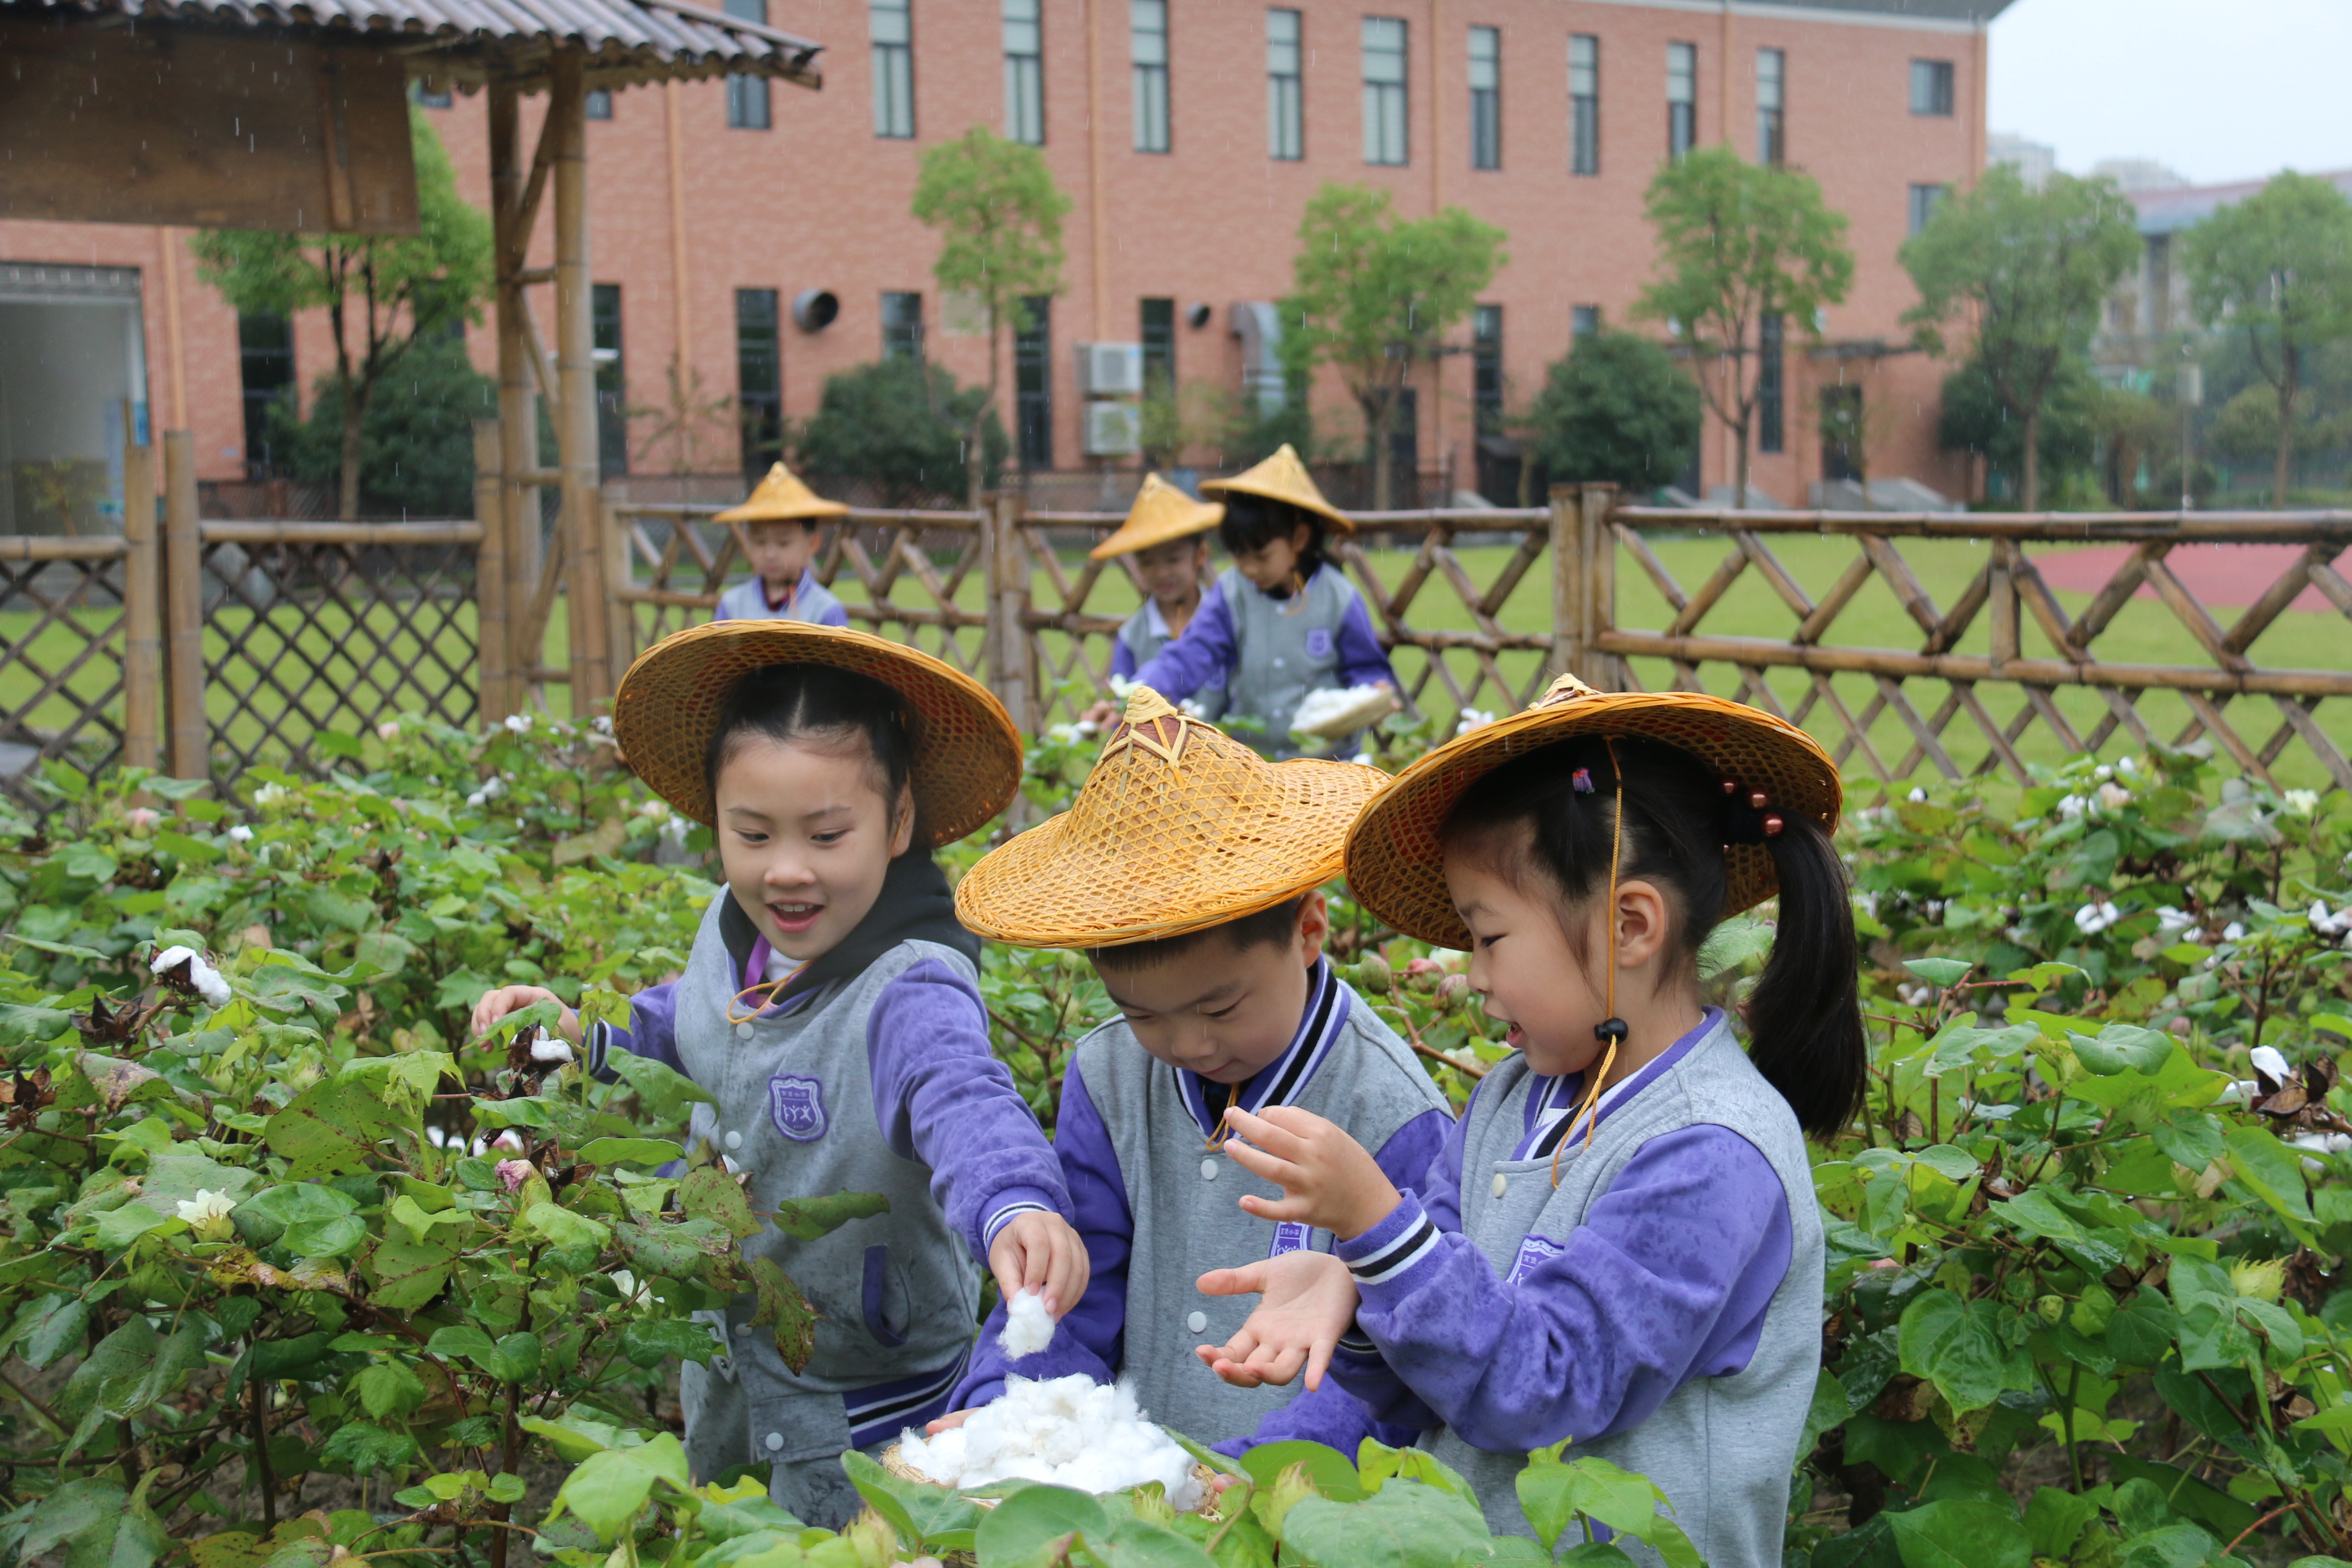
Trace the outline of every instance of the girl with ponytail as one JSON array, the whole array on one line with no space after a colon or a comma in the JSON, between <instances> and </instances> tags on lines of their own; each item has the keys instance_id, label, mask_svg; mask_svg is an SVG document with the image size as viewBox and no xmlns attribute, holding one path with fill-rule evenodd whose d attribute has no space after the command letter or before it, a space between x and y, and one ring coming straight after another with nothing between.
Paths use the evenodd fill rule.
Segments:
<instances>
[{"instance_id":1,"label":"girl with ponytail","mask_svg":"<svg viewBox=\"0 0 2352 1568\"><path fill-rule=\"evenodd\" d=\"M1561 1443L1650 1477L1708 1562L1777 1564L1788 1490L1818 1373L1824 1247L1804 1137L1832 1134L1854 1113L1865 1077L1855 939L1844 871L1831 842L1841 801L1835 767L1808 735L1760 710L1696 693L1601 695L1570 677L1526 710L1424 756L1372 800L1350 834L1347 872L1357 900L1402 933L1470 953L1469 981L1517 1053L1487 1075L1423 1180L1402 1192L1339 1129L1293 1110L1228 1113L1227 1155L1285 1190L1282 1200L1241 1199L1254 1214L1331 1230L1336 1246L1203 1276L1202 1291L1265 1298L1235 1339L1199 1353L1218 1376L1244 1385L1331 1374L1380 1421L1422 1428L1423 1445L1470 1479L1495 1530L1530 1534L1513 1484L1528 1451ZM1744 1010L1748 1046L1701 990L1697 955L1724 918L1778 895L1776 944Z\"/></svg>"}]
</instances>

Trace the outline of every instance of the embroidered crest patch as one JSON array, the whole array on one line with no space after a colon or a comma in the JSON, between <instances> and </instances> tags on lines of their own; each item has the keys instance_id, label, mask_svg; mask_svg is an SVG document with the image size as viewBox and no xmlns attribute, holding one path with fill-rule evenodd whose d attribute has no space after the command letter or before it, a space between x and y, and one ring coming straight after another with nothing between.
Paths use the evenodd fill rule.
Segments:
<instances>
[{"instance_id":1,"label":"embroidered crest patch","mask_svg":"<svg viewBox=\"0 0 2352 1568\"><path fill-rule=\"evenodd\" d=\"M1306 636L1306 650L1308 657L1317 659L1329 658L1334 651L1333 635L1330 629L1324 627L1313 627L1307 629Z\"/></svg>"},{"instance_id":2,"label":"embroidered crest patch","mask_svg":"<svg viewBox=\"0 0 2352 1568\"><path fill-rule=\"evenodd\" d=\"M1310 1226L1301 1222L1280 1222L1276 1225L1274 1239L1268 1256L1272 1258L1304 1249L1307 1247L1311 1232Z\"/></svg>"},{"instance_id":3,"label":"embroidered crest patch","mask_svg":"<svg viewBox=\"0 0 2352 1568\"><path fill-rule=\"evenodd\" d=\"M1524 1238L1507 1280L1507 1284L1517 1285L1534 1268L1564 1254L1565 1247L1539 1236L1530 1235Z\"/></svg>"},{"instance_id":4,"label":"embroidered crest patch","mask_svg":"<svg viewBox=\"0 0 2352 1568\"><path fill-rule=\"evenodd\" d=\"M798 1142L812 1142L824 1137L828 1125L819 1080L795 1075L776 1075L770 1079L771 1112L774 1126L786 1137Z\"/></svg>"}]
</instances>

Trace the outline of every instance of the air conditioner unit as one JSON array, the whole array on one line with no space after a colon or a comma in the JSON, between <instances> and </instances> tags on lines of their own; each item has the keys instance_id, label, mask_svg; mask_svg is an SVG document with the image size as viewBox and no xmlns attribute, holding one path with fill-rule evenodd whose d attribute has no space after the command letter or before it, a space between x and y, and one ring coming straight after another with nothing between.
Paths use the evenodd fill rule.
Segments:
<instances>
[{"instance_id":1,"label":"air conditioner unit","mask_svg":"<svg viewBox=\"0 0 2352 1568\"><path fill-rule=\"evenodd\" d=\"M1079 384L1082 395L1092 396L1139 395L1143 390L1142 352L1140 343L1103 343L1077 344Z\"/></svg>"},{"instance_id":2,"label":"air conditioner unit","mask_svg":"<svg viewBox=\"0 0 2352 1568\"><path fill-rule=\"evenodd\" d=\"M1099 402L1085 405L1084 452L1088 457L1119 457L1135 455L1140 448L1140 409L1136 404Z\"/></svg>"}]
</instances>

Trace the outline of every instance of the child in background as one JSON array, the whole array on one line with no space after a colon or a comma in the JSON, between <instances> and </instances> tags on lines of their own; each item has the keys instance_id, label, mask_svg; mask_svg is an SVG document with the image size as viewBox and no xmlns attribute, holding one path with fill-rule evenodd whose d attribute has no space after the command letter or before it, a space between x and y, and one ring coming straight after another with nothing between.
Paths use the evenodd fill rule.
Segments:
<instances>
[{"instance_id":1,"label":"child in background","mask_svg":"<svg viewBox=\"0 0 2352 1568\"><path fill-rule=\"evenodd\" d=\"M1350 834L1347 873L1360 902L1402 932L1471 953L1469 980L1517 1052L1483 1079L1438 1160L1406 1191L1343 1131L1298 1110L1228 1110L1228 1154L1286 1195L1242 1202L1269 1219L1328 1226L1339 1239L1333 1257L1287 1258L1202 1279L1203 1290L1266 1293L1244 1332L1204 1358L1242 1386L1328 1370L1381 1418L1424 1428L1424 1444L1473 1481L1493 1529L1529 1534L1513 1484L1528 1451L1574 1438L1570 1457L1598 1456L1656 1481L1707 1562L1778 1563L1789 1485L1818 1374L1825 1252L1804 1135L1833 1132L1858 1105L1865 1070L1848 883L1832 841L1841 798L1834 765L1808 735L1757 710L1695 693L1601 695L1564 676L1534 708L1444 745L1404 772L1373 801ZM1754 1045L1747 1051L1699 989L1697 953L1719 921L1778 893L1778 939L1746 1008Z\"/></svg>"},{"instance_id":2,"label":"child in background","mask_svg":"<svg viewBox=\"0 0 2352 1568\"><path fill-rule=\"evenodd\" d=\"M743 1244L795 1279L818 1314L814 1358L795 1374L744 1300L708 1317L727 1350L681 1373L688 1459L705 1482L739 1465L768 1464L772 1500L807 1522L837 1529L861 1506L837 1459L846 1448L879 1449L908 1426L944 1411L971 1352L982 1261L1007 1295L1032 1289L1055 1314L1084 1293L1087 1267L1053 1150L991 1047L977 981L978 941L959 925L932 848L980 828L1011 799L1021 772L1022 745L1001 705L979 684L929 656L863 633L764 620L708 624L670 637L636 660L615 698L614 731L642 778L682 814L714 828L728 884L709 904L682 979L636 994L628 1031L598 1029L586 1053L593 1072L614 1048L660 1060L705 1088L717 1103L697 1106L689 1137L749 1175L754 1211L845 1190L884 1194L890 1208L804 1244L770 1227ZM517 985L484 996L472 1016L477 1030L551 993ZM562 1032L577 1041L578 1019L566 1012Z\"/></svg>"},{"instance_id":3,"label":"child in background","mask_svg":"<svg viewBox=\"0 0 2352 1568\"><path fill-rule=\"evenodd\" d=\"M1286 444L1270 458L1234 479L1204 482L1201 489L1223 496L1227 507L1218 532L1234 563L1218 578L1183 634L1137 669L1134 679L1178 702L1218 683L1226 688L1225 721L1246 721L1244 737L1261 753L1279 760L1301 754L1290 729L1300 702L1314 690L1398 683L1359 593L1323 554L1328 532L1352 533L1354 523L1322 497L1294 449ZM1088 716L1107 724L1117 710L1104 702ZM1350 737L1332 745L1335 755L1354 754Z\"/></svg>"},{"instance_id":4,"label":"child in background","mask_svg":"<svg viewBox=\"0 0 2352 1568\"><path fill-rule=\"evenodd\" d=\"M744 503L717 514L716 521L742 524L752 576L723 592L713 620L776 618L832 626L846 626L848 618L840 601L814 577L812 564L820 544L822 520L845 516L848 507L819 497L779 461Z\"/></svg>"},{"instance_id":5,"label":"child in background","mask_svg":"<svg viewBox=\"0 0 2352 1568\"><path fill-rule=\"evenodd\" d=\"M1122 526L1091 550L1089 558L1101 563L1129 552L1147 595L1145 603L1118 630L1113 650L1112 674L1128 680L1186 629L1202 600L1202 578L1209 564L1208 534L1226 514L1223 504L1195 500L1155 472L1148 474ZM1224 694L1221 677L1197 689L1192 703L1201 717L1214 721L1223 711Z\"/></svg>"},{"instance_id":6,"label":"child in background","mask_svg":"<svg viewBox=\"0 0 2352 1568\"><path fill-rule=\"evenodd\" d=\"M1196 1347L1230 1337L1244 1316L1234 1303L1196 1295L1192 1283L1205 1267L1331 1247L1331 1237L1301 1223L1276 1223L1236 1205L1236 1171L1218 1154L1224 1108L1298 1107L1350 1131L1391 1182L1417 1181L1453 1123L1446 1103L1410 1049L1335 973L1320 951L1329 923L1320 886L1336 872L1347 827L1384 776L1359 764L1309 760L1274 764L1140 688L1070 811L1021 835L983 858L958 885L958 911L971 929L1017 945L1086 949L1121 1016L1080 1040L1068 1060L1055 1145L1090 1258L1090 1283L1043 1352L1010 1361L996 1343L1001 1307L955 1396L960 1408L985 1404L1002 1392L1004 1376L1129 1378L1151 1418L1232 1454L1278 1437L1311 1437L1351 1453L1373 1428L1361 1405L1333 1386L1298 1398L1224 1385L1194 1363ZM1237 1186L1272 1199L1276 1189L1242 1178ZM1412 1434L1381 1428L1392 1443Z\"/></svg>"}]
</instances>

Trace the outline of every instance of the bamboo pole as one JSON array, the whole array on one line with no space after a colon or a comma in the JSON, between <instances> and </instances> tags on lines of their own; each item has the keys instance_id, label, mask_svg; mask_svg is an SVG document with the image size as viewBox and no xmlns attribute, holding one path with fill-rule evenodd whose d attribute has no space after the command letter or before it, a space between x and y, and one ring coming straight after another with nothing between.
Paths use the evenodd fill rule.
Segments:
<instances>
[{"instance_id":1,"label":"bamboo pole","mask_svg":"<svg viewBox=\"0 0 2352 1568\"><path fill-rule=\"evenodd\" d=\"M192 432L175 429L164 433L165 543L164 605L168 662L168 772L183 780L209 778L209 742L205 694L201 550Z\"/></svg>"},{"instance_id":2,"label":"bamboo pole","mask_svg":"<svg viewBox=\"0 0 2352 1568\"><path fill-rule=\"evenodd\" d=\"M1579 499L1581 524L1580 545L1585 555L1583 570L1586 599L1583 618L1592 669L1587 682L1601 691L1617 691L1624 685L1621 669L1603 646L1603 636L1613 627L1615 609L1615 552L1613 530L1610 519L1618 489L1612 484L1588 484L1580 487Z\"/></svg>"},{"instance_id":3,"label":"bamboo pole","mask_svg":"<svg viewBox=\"0 0 2352 1568\"><path fill-rule=\"evenodd\" d=\"M153 770L160 762L162 635L156 495L152 446L131 441L126 435L124 470L124 544L123 763L130 766ZM135 427L126 419L126 434Z\"/></svg>"},{"instance_id":4,"label":"bamboo pole","mask_svg":"<svg viewBox=\"0 0 2352 1568\"><path fill-rule=\"evenodd\" d=\"M518 710L510 687L510 652L507 616L508 528L503 515L502 437L499 420L487 419L474 422L475 499L479 537L476 558L478 719L492 724Z\"/></svg>"},{"instance_id":5,"label":"bamboo pole","mask_svg":"<svg viewBox=\"0 0 2352 1568\"><path fill-rule=\"evenodd\" d=\"M198 523L199 537L204 543L340 545L391 547L478 544L485 531L480 523L467 520L396 523L355 523L212 520Z\"/></svg>"},{"instance_id":6,"label":"bamboo pole","mask_svg":"<svg viewBox=\"0 0 2352 1568\"><path fill-rule=\"evenodd\" d=\"M1590 660L1582 613L1588 601L1582 583L1584 562L1580 550L1581 512L1574 485L1558 484L1551 487L1548 517L1552 572L1552 650L1543 674L1547 685L1563 673L1584 671Z\"/></svg>"},{"instance_id":7,"label":"bamboo pole","mask_svg":"<svg viewBox=\"0 0 2352 1568\"><path fill-rule=\"evenodd\" d=\"M112 537L64 537L41 535L0 537L0 560L43 561L107 561L123 557L128 552L124 540Z\"/></svg>"},{"instance_id":8,"label":"bamboo pole","mask_svg":"<svg viewBox=\"0 0 2352 1568\"><path fill-rule=\"evenodd\" d=\"M530 381L521 307L521 276L530 243L520 216L526 171L522 168L519 91L511 81L497 80L488 89L488 121L497 283L495 299L501 478L497 521L502 530L506 605L503 621L508 643L503 662L512 682L507 702L511 712L528 705L530 669L541 663L542 649L522 646L540 562L538 492L525 488L524 476L538 468L538 406Z\"/></svg>"},{"instance_id":9,"label":"bamboo pole","mask_svg":"<svg viewBox=\"0 0 2352 1568\"><path fill-rule=\"evenodd\" d=\"M549 114L552 132L557 307L557 354L561 407L556 414L560 467L563 475L561 522L566 540L565 567L572 719L581 723L612 696L608 616L600 516L587 198L584 53L575 47L554 50L551 67Z\"/></svg>"},{"instance_id":10,"label":"bamboo pole","mask_svg":"<svg viewBox=\"0 0 2352 1568\"><path fill-rule=\"evenodd\" d=\"M635 584L626 523L600 491L597 509L598 534L604 554L600 574L607 610L609 666L614 690L638 649L634 608L624 598L625 591Z\"/></svg>"}]
</instances>

